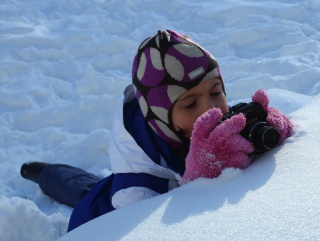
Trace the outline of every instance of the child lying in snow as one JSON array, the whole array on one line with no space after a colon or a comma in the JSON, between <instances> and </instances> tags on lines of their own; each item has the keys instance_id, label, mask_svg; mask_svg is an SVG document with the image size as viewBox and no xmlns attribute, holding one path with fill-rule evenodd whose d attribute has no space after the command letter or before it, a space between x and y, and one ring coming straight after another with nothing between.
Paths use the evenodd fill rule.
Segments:
<instances>
[{"instance_id":1,"label":"child lying in snow","mask_svg":"<svg viewBox=\"0 0 320 241\"><path fill-rule=\"evenodd\" d=\"M217 62L212 55L188 37L170 30L160 31L142 42L134 59L132 73L132 80L133 84L127 87L124 93L124 101L116 113L109 151L113 174L101 180L95 176L75 167L61 164L49 164L36 162L24 164L21 169L22 176L39 184L42 190L47 194L62 203L75 207L70 220L69 231L90 220L111 211L135 202L165 193L174 188L200 177L215 178L226 168L231 167L244 169L250 164L250 155L254 150L253 144L240 134L246 124L246 119L242 112L220 123L223 114L229 111L223 79ZM279 110L268 107L269 99L264 90L259 90L252 96L252 101L260 103L267 113L267 124L279 130L281 142L292 134L293 124Z\"/></svg>"}]
</instances>

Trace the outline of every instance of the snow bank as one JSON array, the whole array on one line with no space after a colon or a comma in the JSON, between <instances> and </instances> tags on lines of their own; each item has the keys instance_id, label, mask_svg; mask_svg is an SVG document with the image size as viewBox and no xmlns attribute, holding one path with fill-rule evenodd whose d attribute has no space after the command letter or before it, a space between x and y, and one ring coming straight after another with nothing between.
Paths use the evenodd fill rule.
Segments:
<instances>
[{"instance_id":1,"label":"snow bank","mask_svg":"<svg viewBox=\"0 0 320 241\"><path fill-rule=\"evenodd\" d=\"M7 198L0 198L0 226L1 240L5 241L14 240L40 240L45 241L54 240L60 237L60 233L66 232L67 228L67 218L60 213L56 213L48 216L41 212L34 202L17 197Z\"/></svg>"},{"instance_id":2,"label":"snow bank","mask_svg":"<svg viewBox=\"0 0 320 241\"><path fill-rule=\"evenodd\" d=\"M226 169L218 179L199 179L187 185L155 198L138 203L110 213L94 220L65 235L60 240L106 240L197 240L316 240L320 238L320 231L318 227L320 220L320 181L318 168L319 162L319 150L320 137L317 130L319 113L320 109L320 94L310 101L307 105L290 115L297 127L295 135L287 140L278 148L263 155L246 170ZM296 95L291 93L285 97L289 100Z\"/></svg>"}]
</instances>

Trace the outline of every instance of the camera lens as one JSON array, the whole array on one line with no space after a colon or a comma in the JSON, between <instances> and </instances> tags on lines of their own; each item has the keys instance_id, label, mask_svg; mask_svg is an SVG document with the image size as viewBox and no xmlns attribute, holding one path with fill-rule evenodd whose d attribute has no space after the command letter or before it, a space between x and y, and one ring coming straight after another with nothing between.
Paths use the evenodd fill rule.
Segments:
<instances>
[{"instance_id":1,"label":"camera lens","mask_svg":"<svg viewBox=\"0 0 320 241\"><path fill-rule=\"evenodd\" d=\"M280 141L280 135L279 131L271 126L268 126L266 122L258 121L254 121L245 127L241 134L244 138L248 139L253 145L256 152L264 152L274 148L278 146Z\"/></svg>"},{"instance_id":2,"label":"camera lens","mask_svg":"<svg viewBox=\"0 0 320 241\"><path fill-rule=\"evenodd\" d=\"M269 149L272 149L278 146L280 139L280 135L277 129L276 129L272 127L264 127L262 141L263 139L264 146Z\"/></svg>"},{"instance_id":3,"label":"camera lens","mask_svg":"<svg viewBox=\"0 0 320 241\"><path fill-rule=\"evenodd\" d=\"M248 136L248 140L252 142L257 152L264 152L268 150L272 149L278 146L280 139L280 135L277 129L267 125L265 122L255 122L246 128L247 130Z\"/></svg>"}]
</instances>

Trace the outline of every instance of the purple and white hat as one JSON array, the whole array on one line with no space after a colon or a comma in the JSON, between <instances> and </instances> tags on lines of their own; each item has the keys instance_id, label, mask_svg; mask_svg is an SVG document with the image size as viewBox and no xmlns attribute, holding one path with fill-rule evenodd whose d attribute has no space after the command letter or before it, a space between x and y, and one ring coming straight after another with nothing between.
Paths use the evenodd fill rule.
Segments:
<instances>
[{"instance_id":1,"label":"purple and white hat","mask_svg":"<svg viewBox=\"0 0 320 241\"><path fill-rule=\"evenodd\" d=\"M220 78L224 92L224 86L218 63L211 54L200 46L194 41L188 37L177 32L169 30L163 31L159 30L156 34L148 38L142 42L134 59L132 73L132 79L136 96L143 114L148 123L151 127L161 138L174 147L179 147L183 142L173 127L171 117L171 113L173 105L177 99L187 91L204 81L211 78L216 77Z\"/></svg>"}]
</instances>

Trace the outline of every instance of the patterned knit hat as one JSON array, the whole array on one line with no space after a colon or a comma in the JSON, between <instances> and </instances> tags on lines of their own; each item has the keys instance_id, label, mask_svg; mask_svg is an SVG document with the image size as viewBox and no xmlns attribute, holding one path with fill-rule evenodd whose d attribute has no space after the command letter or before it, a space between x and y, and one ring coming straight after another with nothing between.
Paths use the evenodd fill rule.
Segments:
<instances>
[{"instance_id":1,"label":"patterned knit hat","mask_svg":"<svg viewBox=\"0 0 320 241\"><path fill-rule=\"evenodd\" d=\"M210 78L217 77L221 79L223 90L225 93L223 81L218 64L212 55L188 37L174 31L169 30L163 31L159 30L156 34L148 38L142 42L134 59L132 73L132 78L136 96L143 114L148 123L155 132L164 140L172 146L176 148L181 146L182 140L174 129L171 123L171 113L172 107L176 100L187 91L204 81Z\"/></svg>"}]
</instances>

